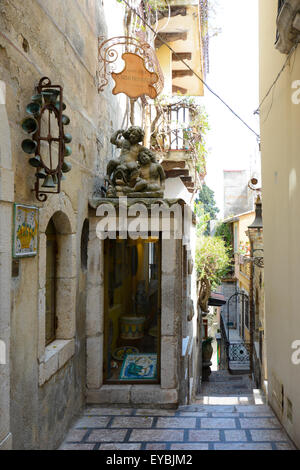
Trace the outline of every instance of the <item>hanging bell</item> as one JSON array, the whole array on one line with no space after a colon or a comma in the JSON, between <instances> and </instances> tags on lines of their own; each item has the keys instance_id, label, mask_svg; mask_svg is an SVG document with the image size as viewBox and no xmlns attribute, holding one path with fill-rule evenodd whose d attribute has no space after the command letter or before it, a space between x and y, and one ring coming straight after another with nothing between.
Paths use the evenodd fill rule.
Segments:
<instances>
[{"instance_id":1,"label":"hanging bell","mask_svg":"<svg viewBox=\"0 0 300 470\"><path fill-rule=\"evenodd\" d=\"M55 106L59 112L60 108L60 103L59 101L55 103ZM66 108L66 104L64 103L62 103L62 110L65 110Z\"/></svg>"},{"instance_id":2,"label":"hanging bell","mask_svg":"<svg viewBox=\"0 0 300 470\"><path fill-rule=\"evenodd\" d=\"M70 143L72 140L72 135L68 133L65 133L64 136L64 142L66 143Z\"/></svg>"},{"instance_id":3,"label":"hanging bell","mask_svg":"<svg viewBox=\"0 0 300 470\"><path fill-rule=\"evenodd\" d=\"M64 156L66 156L66 157L71 155L72 154L72 150L70 146L69 145L65 145L64 148Z\"/></svg>"},{"instance_id":4,"label":"hanging bell","mask_svg":"<svg viewBox=\"0 0 300 470\"><path fill-rule=\"evenodd\" d=\"M65 175L62 173L61 172L60 181L65 181L67 179Z\"/></svg>"},{"instance_id":5,"label":"hanging bell","mask_svg":"<svg viewBox=\"0 0 300 470\"><path fill-rule=\"evenodd\" d=\"M54 184L57 185L58 183L58 178L57 174L53 174L52 176Z\"/></svg>"},{"instance_id":6,"label":"hanging bell","mask_svg":"<svg viewBox=\"0 0 300 470\"><path fill-rule=\"evenodd\" d=\"M62 171L63 173L67 173L67 172L71 171L72 167L71 163L69 162L64 162L62 166Z\"/></svg>"},{"instance_id":7,"label":"hanging bell","mask_svg":"<svg viewBox=\"0 0 300 470\"><path fill-rule=\"evenodd\" d=\"M24 152L30 154L34 153L37 147L37 143L35 141L28 139L24 139L26 140L23 140L21 145Z\"/></svg>"},{"instance_id":8,"label":"hanging bell","mask_svg":"<svg viewBox=\"0 0 300 470\"><path fill-rule=\"evenodd\" d=\"M36 174L37 177L41 179L45 179L47 176L47 174L44 168L42 168L38 170Z\"/></svg>"},{"instance_id":9,"label":"hanging bell","mask_svg":"<svg viewBox=\"0 0 300 470\"><path fill-rule=\"evenodd\" d=\"M68 125L70 122L70 118L66 115L62 115L62 121L63 125Z\"/></svg>"},{"instance_id":10,"label":"hanging bell","mask_svg":"<svg viewBox=\"0 0 300 470\"><path fill-rule=\"evenodd\" d=\"M42 105L42 95L40 94L35 94L37 95L33 95L31 98L31 99L33 102L37 102L41 107Z\"/></svg>"},{"instance_id":11,"label":"hanging bell","mask_svg":"<svg viewBox=\"0 0 300 470\"><path fill-rule=\"evenodd\" d=\"M35 116L39 114L40 112L41 107L39 103L37 102L30 102L26 107L26 112Z\"/></svg>"},{"instance_id":12,"label":"hanging bell","mask_svg":"<svg viewBox=\"0 0 300 470\"><path fill-rule=\"evenodd\" d=\"M29 159L29 164L34 167L37 168L39 168L41 165L41 160L39 155L34 156Z\"/></svg>"},{"instance_id":13,"label":"hanging bell","mask_svg":"<svg viewBox=\"0 0 300 470\"><path fill-rule=\"evenodd\" d=\"M23 130L29 134L35 133L38 129L38 124L36 120L32 117L28 117L24 119L23 119L21 123Z\"/></svg>"},{"instance_id":14,"label":"hanging bell","mask_svg":"<svg viewBox=\"0 0 300 470\"><path fill-rule=\"evenodd\" d=\"M43 183L42 187L49 188L54 188L57 186L54 183L52 175L48 175L45 179L44 183Z\"/></svg>"},{"instance_id":15,"label":"hanging bell","mask_svg":"<svg viewBox=\"0 0 300 470\"><path fill-rule=\"evenodd\" d=\"M60 93L60 91L56 89L44 89L41 93L45 101L45 103L50 104L55 104L57 100L57 98Z\"/></svg>"}]
</instances>

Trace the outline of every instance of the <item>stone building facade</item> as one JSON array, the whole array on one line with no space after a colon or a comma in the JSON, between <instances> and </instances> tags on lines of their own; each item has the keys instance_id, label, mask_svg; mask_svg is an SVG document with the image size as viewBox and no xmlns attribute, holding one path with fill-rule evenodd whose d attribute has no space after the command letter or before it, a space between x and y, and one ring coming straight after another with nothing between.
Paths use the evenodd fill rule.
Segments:
<instances>
[{"instance_id":1,"label":"stone building facade","mask_svg":"<svg viewBox=\"0 0 300 470\"><path fill-rule=\"evenodd\" d=\"M1 366L1 424L0 445L5 448L11 445L11 432L13 437L13 447L18 449L39 448L55 448L61 440L75 414L82 408L85 398L85 318L87 279L81 256L82 233L88 216L88 199L96 184L101 184L107 162L111 155L109 138L113 130L121 126L124 115L126 120L126 98L113 97L109 88L100 96L97 89L96 73L98 65L98 37L108 35L108 4L92 0L81 2L71 0L66 2L52 1L14 2L2 1L0 7L0 31L1 127L0 141L1 235L1 338L6 342L7 364ZM34 172L27 162L28 156L21 150L21 143L25 136L20 124L25 115L25 108L34 92L34 87L43 75L64 87L64 99L71 122L69 129L73 136L72 147L74 157L70 157L73 168L59 195L50 195L45 203L37 202L32 191L34 183ZM12 202L36 206L40 208L39 229L39 247L37 256L15 260L12 273L11 250ZM46 230L51 218L55 225L59 247L57 305L58 327L55 341L45 348L45 316ZM123 7L117 5L115 12L115 25L122 34L124 15Z\"/></svg>"},{"instance_id":2,"label":"stone building facade","mask_svg":"<svg viewBox=\"0 0 300 470\"><path fill-rule=\"evenodd\" d=\"M141 100L134 102L123 95L113 96L111 81L102 93L98 94L98 38L126 35L133 19L127 15L124 6L111 0L61 1L34 0L29 2L3 0L0 4L0 263L0 348L5 347L6 357L0 356L0 449L54 449L58 447L76 414L88 403L132 404L172 407L190 400L197 388L199 379L199 354L195 271L193 267L193 239L162 241L161 288L161 379L159 384L104 384L103 366L105 334L104 327L104 247L95 234L97 216L91 202L95 193L101 194L107 162L116 155L109 139L114 131L134 124L143 125L145 112ZM62 85L70 123L68 130L73 136L71 145L73 152L68 160L73 165L60 193L50 195L45 202L36 201L34 191L34 170L28 163L28 156L20 148L26 136L20 125L39 79L48 76L53 83ZM36 256L15 259L12 255L12 235L14 224L13 203L37 207L39 211L38 251ZM47 343L47 293L49 289L48 249L54 236L56 253L53 257L56 273L55 302L56 306L55 337ZM194 230L193 221L189 227Z\"/></svg>"}]
</instances>

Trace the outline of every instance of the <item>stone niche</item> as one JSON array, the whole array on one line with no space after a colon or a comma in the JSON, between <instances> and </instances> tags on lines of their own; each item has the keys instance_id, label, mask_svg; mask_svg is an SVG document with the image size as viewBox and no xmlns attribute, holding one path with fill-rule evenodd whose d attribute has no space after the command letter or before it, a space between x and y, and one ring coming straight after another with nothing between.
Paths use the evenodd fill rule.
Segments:
<instances>
[{"instance_id":1,"label":"stone niche","mask_svg":"<svg viewBox=\"0 0 300 470\"><path fill-rule=\"evenodd\" d=\"M143 382L135 383L119 382L111 383L105 378L104 363L107 359L105 345L111 338L104 337L108 334L105 325L105 317L108 309L106 301L108 276L105 266L105 241L99 239L99 222L103 221L108 208L107 203L116 208L116 224L117 228L124 221L119 199L101 199L90 201L90 212L89 216L90 228L88 267L88 291L86 328L87 344L87 381L86 385L87 403L94 404L144 406L169 407L177 407L179 399L179 377L181 348L182 284L181 280L182 266L182 261L181 257L183 240L179 233L184 223L185 206L182 200L150 199L136 200L128 199L128 215L135 204L139 204L144 207L142 219L150 225L152 213L150 209L154 203L161 204L170 209L175 209L174 213L170 211L171 228L170 237L166 238L168 227L163 221L164 215L160 220L158 228L158 234L160 241L160 310L158 358L160 372L157 383L149 383ZM128 226L135 217L127 216Z\"/></svg>"}]
</instances>

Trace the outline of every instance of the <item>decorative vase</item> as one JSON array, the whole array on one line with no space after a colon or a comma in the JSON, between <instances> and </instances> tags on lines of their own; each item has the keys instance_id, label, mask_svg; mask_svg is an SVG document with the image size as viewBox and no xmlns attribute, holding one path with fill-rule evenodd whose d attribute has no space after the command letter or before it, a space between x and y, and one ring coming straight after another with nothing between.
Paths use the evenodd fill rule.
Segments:
<instances>
[{"instance_id":1,"label":"decorative vase","mask_svg":"<svg viewBox=\"0 0 300 470\"><path fill-rule=\"evenodd\" d=\"M144 337L144 324L146 319L145 317L131 316L122 316L124 317L120 317L120 328L121 332L120 337L123 339L131 340L134 339L140 339Z\"/></svg>"},{"instance_id":2,"label":"decorative vase","mask_svg":"<svg viewBox=\"0 0 300 470\"><path fill-rule=\"evenodd\" d=\"M213 354L213 348L211 342L208 342L204 341L202 345L202 357L203 363L207 363L210 362Z\"/></svg>"}]
</instances>

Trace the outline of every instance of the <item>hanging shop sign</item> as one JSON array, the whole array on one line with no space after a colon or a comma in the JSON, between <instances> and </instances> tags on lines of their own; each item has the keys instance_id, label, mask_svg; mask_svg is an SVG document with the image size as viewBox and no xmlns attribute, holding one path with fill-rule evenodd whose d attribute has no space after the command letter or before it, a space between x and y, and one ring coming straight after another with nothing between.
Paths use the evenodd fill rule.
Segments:
<instances>
[{"instance_id":1,"label":"hanging shop sign","mask_svg":"<svg viewBox=\"0 0 300 470\"><path fill-rule=\"evenodd\" d=\"M111 75L115 82L115 86L112 92L114 94L123 93L132 98L136 98L147 95L154 100L163 89L164 85L163 74L154 50L153 50L149 44L141 41L132 37L120 36L103 41L103 38L99 38L99 92L102 92L109 82L108 78Z\"/></svg>"},{"instance_id":2,"label":"hanging shop sign","mask_svg":"<svg viewBox=\"0 0 300 470\"><path fill-rule=\"evenodd\" d=\"M31 138L24 139L21 145L24 152L30 155L28 163L36 169L36 180L34 190L37 200L44 202L47 198L47 194L60 193L61 189L61 181L66 179L65 174L71 170L72 166L70 162L66 162L65 157L71 156L72 150L68 144L72 141L72 136L65 132L65 126L69 125L71 119L62 112L67 108L63 101L63 88L59 85L52 85L48 77L43 77L36 88L36 94L31 98L31 102L27 105L26 110L28 116L22 121L21 126L26 133L31 134Z\"/></svg>"},{"instance_id":3,"label":"hanging shop sign","mask_svg":"<svg viewBox=\"0 0 300 470\"><path fill-rule=\"evenodd\" d=\"M15 258L35 256L38 250L38 221L39 209L34 206L30 206L19 204L14 204L14 214L13 249L13 257Z\"/></svg>"}]
</instances>

